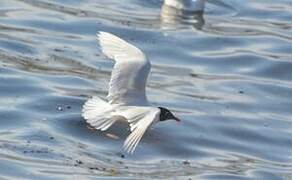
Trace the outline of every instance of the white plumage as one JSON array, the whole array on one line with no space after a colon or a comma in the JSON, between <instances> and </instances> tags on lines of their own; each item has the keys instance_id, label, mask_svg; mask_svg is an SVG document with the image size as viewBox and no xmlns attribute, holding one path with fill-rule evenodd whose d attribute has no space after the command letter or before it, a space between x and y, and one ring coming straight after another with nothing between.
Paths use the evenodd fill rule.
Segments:
<instances>
[{"instance_id":1,"label":"white plumage","mask_svg":"<svg viewBox=\"0 0 292 180\"><path fill-rule=\"evenodd\" d=\"M160 112L159 108L150 107L145 93L145 87L148 74L151 66L149 61L141 50L114 35L104 32L99 32L97 35L102 52L109 58L115 60L115 64L112 73L109 85L108 102L106 102L97 97L93 97L86 102L83 107L83 116L89 124L99 130L105 131L117 120L119 120L119 117L123 117L129 121L132 132L126 140L124 144L125 150L132 153L135 149L149 125L158 120Z\"/></svg>"},{"instance_id":2,"label":"white plumage","mask_svg":"<svg viewBox=\"0 0 292 180\"><path fill-rule=\"evenodd\" d=\"M129 153L133 153L134 151L148 127L161 119L161 108L153 107L149 105L145 92L145 88L147 79L151 66L149 61L141 50L116 36L105 32L99 32L97 35L102 52L109 58L114 60L115 64L113 69L109 86L109 90L107 98L109 102L106 102L98 97L94 97L88 100L83 106L82 115L90 125L101 131L105 131L118 120L126 120L129 122L131 129L131 133L124 142L124 149ZM163 108L166 115L163 120L170 119L178 119L172 115L169 111Z\"/></svg>"},{"instance_id":3,"label":"white plumage","mask_svg":"<svg viewBox=\"0 0 292 180\"><path fill-rule=\"evenodd\" d=\"M109 84L109 88L108 99L110 104L128 105L149 105L145 93L145 88L146 82L151 66L149 61L141 50L114 35L105 32L101 32L97 35L103 53L109 58L115 60L114 68L112 72L111 79Z\"/></svg>"}]
</instances>

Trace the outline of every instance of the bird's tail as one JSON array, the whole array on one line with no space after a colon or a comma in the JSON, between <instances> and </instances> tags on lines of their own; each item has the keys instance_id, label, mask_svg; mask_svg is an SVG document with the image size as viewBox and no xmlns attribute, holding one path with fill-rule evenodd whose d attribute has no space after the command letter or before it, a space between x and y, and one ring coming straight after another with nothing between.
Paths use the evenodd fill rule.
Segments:
<instances>
[{"instance_id":1,"label":"bird's tail","mask_svg":"<svg viewBox=\"0 0 292 180\"><path fill-rule=\"evenodd\" d=\"M109 127L115 123L116 119L111 117L112 108L110 104L109 104L103 100L97 97L93 97L87 101L83 106L82 113L82 115L86 121L88 123L95 128L99 130L104 131L108 129Z\"/></svg>"}]
</instances>

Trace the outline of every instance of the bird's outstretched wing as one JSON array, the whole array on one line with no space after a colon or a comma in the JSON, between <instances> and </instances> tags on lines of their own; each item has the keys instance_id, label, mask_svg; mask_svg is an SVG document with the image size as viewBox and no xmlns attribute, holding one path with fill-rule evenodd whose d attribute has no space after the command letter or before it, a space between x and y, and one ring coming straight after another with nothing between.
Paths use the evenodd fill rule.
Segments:
<instances>
[{"instance_id":1,"label":"bird's outstretched wing","mask_svg":"<svg viewBox=\"0 0 292 180\"><path fill-rule=\"evenodd\" d=\"M135 149L140 141L142 137L151 124L157 122L159 119L160 114L160 110L158 108L152 107L148 107L143 110L144 109L138 109L134 111L141 112L141 111L144 113L136 113L136 116L128 117L126 116L131 116L131 114L125 115L127 118L130 124L131 130L132 133L128 136L124 143L124 149L129 153L133 153ZM142 119L141 117L142 115Z\"/></svg>"},{"instance_id":2,"label":"bird's outstretched wing","mask_svg":"<svg viewBox=\"0 0 292 180\"><path fill-rule=\"evenodd\" d=\"M145 92L145 87L148 75L151 67L150 63L143 52L141 50L125 41L116 36L109 33L103 32L98 32L97 35L102 52L109 58L115 60L114 68L112 72L111 79L109 84L109 88L108 99L110 104L127 105L148 105L147 98Z\"/></svg>"}]
</instances>

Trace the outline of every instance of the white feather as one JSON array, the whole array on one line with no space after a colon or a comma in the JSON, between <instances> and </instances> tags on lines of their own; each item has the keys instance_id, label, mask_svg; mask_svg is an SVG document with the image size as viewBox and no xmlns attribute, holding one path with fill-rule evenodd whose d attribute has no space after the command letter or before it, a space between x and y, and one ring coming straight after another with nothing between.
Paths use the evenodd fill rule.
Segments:
<instances>
[{"instance_id":1,"label":"white feather","mask_svg":"<svg viewBox=\"0 0 292 180\"><path fill-rule=\"evenodd\" d=\"M151 67L150 63L143 52L139 49L116 36L105 32L99 32L97 34L101 49L104 54L109 58L115 60L115 64L112 72L111 79L109 84L109 88L108 99L110 104L127 105L148 105L147 98L145 92L145 88L148 75Z\"/></svg>"},{"instance_id":2,"label":"white feather","mask_svg":"<svg viewBox=\"0 0 292 180\"><path fill-rule=\"evenodd\" d=\"M103 131L108 129L118 119L122 117L130 123L132 133L129 135L124 143L124 147L127 152L133 153L145 132L150 125L159 120L160 109L155 107L150 106L146 98L145 89L147 79L151 66L149 61L141 50L116 36L105 32L99 32L97 35L102 52L109 58L115 60L115 64L113 69L109 86L108 101L110 102L106 102L97 97L93 97L86 102L83 107L83 111L82 115L86 120L90 124L97 129Z\"/></svg>"},{"instance_id":3,"label":"white feather","mask_svg":"<svg viewBox=\"0 0 292 180\"><path fill-rule=\"evenodd\" d=\"M160 111L160 109L155 107L136 107L135 111L137 112L138 111L142 112L143 118L137 120L136 122L135 117L134 117L127 116L127 118L130 123L132 133L128 136L124 143L124 149L129 153L133 153L136 147L140 141L142 137L150 125L158 121L159 121Z\"/></svg>"}]
</instances>

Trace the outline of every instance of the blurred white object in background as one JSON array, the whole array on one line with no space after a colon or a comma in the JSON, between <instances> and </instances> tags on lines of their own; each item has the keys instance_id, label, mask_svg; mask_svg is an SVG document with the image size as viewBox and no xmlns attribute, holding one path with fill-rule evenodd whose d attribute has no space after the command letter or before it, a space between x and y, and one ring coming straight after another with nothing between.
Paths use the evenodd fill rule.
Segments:
<instances>
[{"instance_id":1,"label":"blurred white object in background","mask_svg":"<svg viewBox=\"0 0 292 180\"><path fill-rule=\"evenodd\" d=\"M201 29L202 27L205 23L203 16L205 5L205 0L165 0L163 6L162 4L160 15L163 30L164 29L173 29L182 28L186 26L195 28L196 29Z\"/></svg>"},{"instance_id":2,"label":"blurred white object in background","mask_svg":"<svg viewBox=\"0 0 292 180\"><path fill-rule=\"evenodd\" d=\"M204 11L205 3L206 0L164 0L164 5L166 5L174 8L179 9L190 11Z\"/></svg>"}]
</instances>

